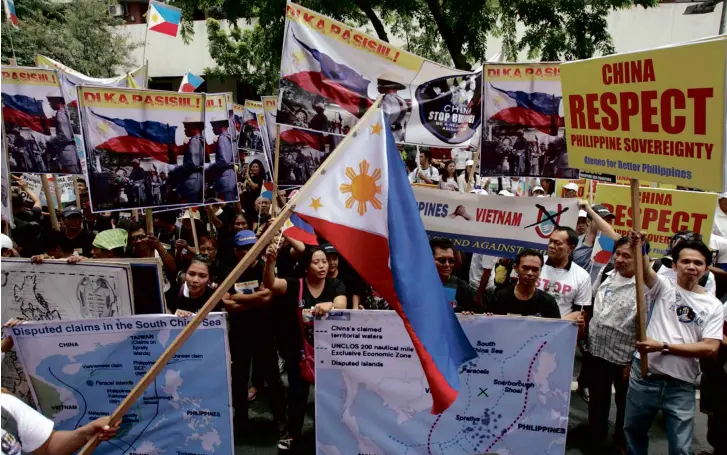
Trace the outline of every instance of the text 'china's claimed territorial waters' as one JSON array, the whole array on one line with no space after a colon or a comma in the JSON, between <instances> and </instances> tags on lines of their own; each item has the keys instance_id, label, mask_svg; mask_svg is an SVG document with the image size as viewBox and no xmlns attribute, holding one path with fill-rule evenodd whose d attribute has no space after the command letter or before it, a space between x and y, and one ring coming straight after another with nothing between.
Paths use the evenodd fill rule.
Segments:
<instances>
[{"instance_id":1,"label":"text 'china's claimed territorial waters'","mask_svg":"<svg viewBox=\"0 0 727 455\"><path fill-rule=\"evenodd\" d=\"M551 447L546 453L564 453L573 359L577 329L568 321L550 321L534 318L459 316L460 323L479 357L459 367L459 395L455 403L443 414L430 414L432 399L430 389L418 358L401 319L392 311L361 312L332 311L325 320L317 320L315 325L316 411L319 420L327 423L316 428L318 453L381 455L390 454L462 454L462 447L468 447L468 453L528 453L528 447ZM513 332L519 334L516 341L512 338Z\"/></svg>"}]
</instances>

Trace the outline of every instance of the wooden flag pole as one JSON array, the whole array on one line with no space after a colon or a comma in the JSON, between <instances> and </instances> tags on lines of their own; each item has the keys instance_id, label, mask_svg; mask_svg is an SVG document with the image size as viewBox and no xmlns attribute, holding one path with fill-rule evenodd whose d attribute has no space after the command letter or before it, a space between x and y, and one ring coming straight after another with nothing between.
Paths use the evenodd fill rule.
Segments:
<instances>
[{"instance_id":1,"label":"wooden flag pole","mask_svg":"<svg viewBox=\"0 0 727 455\"><path fill-rule=\"evenodd\" d=\"M82 209L82 205L80 195L80 191L78 181L78 177L74 176L73 179L75 198L76 199L75 204L78 209Z\"/></svg>"},{"instance_id":2,"label":"wooden flag pole","mask_svg":"<svg viewBox=\"0 0 727 455\"><path fill-rule=\"evenodd\" d=\"M52 229L56 231L60 231L60 226L57 217L56 211L56 207L50 190L50 186L46 174L41 174L41 178L42 188L48 205L50 218L51 220Z\"/></svg>"},{"instance_id":3,"label":"wooden flag pole","mask_svg":"<svg viewBox=\"0 0 727 455\"><path fill-rule=\"evenodd\" d=\"M153 217L153 213L151 208L147 208L145 209L146 221L146 231L147 235L153 235L154 233Z\"/></svg>"},{"instance_id":4,"label":"wooden flag pole","mask_svg":"<svg viewBox=\"0 0 727 455\"><path fill-rule=\"evenodd\" d=\"M646 317L644 287L644 266L641 241L640 240L634 248L633 254L635 258L636 268L636 293L637 315L637 341L646 341ZM635 231L639 232L641 224L640 201L640 192L639 179L631 179L631 186L632 225ZM648 356L643 354L640 356L642 377L646 377L648 370Z\"/></svg>"},{"instance_id":5,"label":"wooden flag pole","mask_svg":"<svg viewBox=\"0 0 727 455\"><path fill-rule=\"evenodd\" d=\"M54 182L54 189L56 197L56 202L58 207L61 212L63 207L62 204L62 192L60 186L59 179L59 175L57 174L53 174Z\"/></svg>"},{"instance_id":6,"label":"wooden flag pole","mask_svg":"<svg viewBox=\"0 0 727 455\"><path fill-rule=\"evenodd\" d=\"M120 423L123 417L165 367L168 363L197 328L247 268L254 263L265 248L278 234L278 232L295 208L302 190L287 204L283 207L280 214L219 286L201 309L167 348L110 416L110 424L115 425ZM383 96L379 96L376 101L362 118L357 123L349 134L342 140L326 162L315 171L304 187L314 183L325 171L325 163L334 162L333 157L344 149L350 139L356 136L356 132L372 113L377 112ZM77 455L87 455L93 452L100 442L97 434L79 451Z\"/></svg>"},{"instance_id":7,"label":"wooden flag pole","mask_svg":"<svg viewBox=\"0 0 727 455\"><path fill-rule=\"evenodd\" d=\"M195 219L193 215L194 212L191 207L190 209L188 209L190 217L190 222L192 233L194 246L196 254L199 254L199 250L198 239L196 229L196 224Z\"/></svg>"},{"instance_id":8,"label":"wooden flag pole","mask_svg":"<svg viewBox=\"0 0 727 455\"><path fill-rule=\"evenodd\" d=\"M273 176L273 194L271 208L272 206L272 213L275 214L277 213L278 203L278 173L279 167L280 133L280 125L276 125L276 131L275 156L273 157L274 161Z\"/></svg>"},{"instance_id":9,"label":"wooden flag pole","mask_svg":"<svg viewBox=\"0 0 727 455\"><path fill-rule=\"evenodd\" d=\"M138 209L135 208L131 210L132 214L132 220L135 221L139 221L139 213Z\"/></svg>"}]
</instances>

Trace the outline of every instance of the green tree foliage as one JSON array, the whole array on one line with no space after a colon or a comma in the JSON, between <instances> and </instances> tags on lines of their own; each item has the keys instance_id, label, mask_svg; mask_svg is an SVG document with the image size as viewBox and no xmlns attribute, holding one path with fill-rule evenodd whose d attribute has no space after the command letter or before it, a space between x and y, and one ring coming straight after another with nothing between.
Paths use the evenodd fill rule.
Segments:
<instances>
[{"instance_id":1,"label":"green tree foliage","mask_svg":"<svg viewBox=\"0 0 727 455\"><path fill-rule=\"evenodd\" d=\"M123 19L111 17L108 13L108 7L112 2L105 0L75 0L71 2L60 2L49 0L23 0L15 3L20 29L16 30L4 22L2 26L3 45L2 50L2 63L7 64L12 57L14 49L18 65L27 66L35 66L35 54L41 54L57 60L82 73L95 77L108 77L116 75L131 68L130 52L140 44L130 42L121 29L113 27L124 24Z\"/></svg>"},{"instance_id":2,"label":"green tree foliage","mask_svg":"<svg viewBox=\"0 0 727 455\"><path fill-rule=\"evenodd\" d=\"M647 7L658 5L657 0L336 0L299 1L304 6L357 27L363 27L383 40L394 38L404 43L404 48L416 54L444 64L467 70L487 59L487 52L493 54L501 49L487 49L488 36L502 37L508 60L515 61L521 52L526 52L529 58L553 61L589 58L595 54L608 54L615 51L605 22L610 11L636 5ZM260 93L269 93L276 88L283 41L285 0L174 0L183 9L187 18L200 9L210 17L207 23L212 55L218 66L209 72L214 75L234 75L242 78L257 88ZM236 26L238 19L255 26L250 30L241 31ZM220 19L229 20L229 31L221 26ZM183 30L189 34L191 26Z\"/></svg>"}]
</instances>

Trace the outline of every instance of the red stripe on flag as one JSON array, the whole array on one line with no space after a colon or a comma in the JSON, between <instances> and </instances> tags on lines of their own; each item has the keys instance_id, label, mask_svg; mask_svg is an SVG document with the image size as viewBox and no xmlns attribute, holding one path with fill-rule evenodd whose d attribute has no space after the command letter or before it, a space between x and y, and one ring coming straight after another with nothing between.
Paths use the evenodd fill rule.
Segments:
<instances>
[{"instance_id":1,"label":"red stripe on flag","mask_svg":"<svg viewBox=\"0 0 727 455\"><path fill-rule=\"evenodd\" d=\"M178 24L174 24L170 22L163 22L153 26L149 28L149 30L175 37L177 36L178 28Z\"/></svg>"},{"instance_id":2,"label":"red stripe on flag","mask_svg":"<svg viewBox=\"0 0 727 455\"><path fill-rule=\"evenodd\" d=\"M43 123L41 118L36 116L31 115L25 112L7 107L3 107L2 111L3 113L3 119L6 124L12 123L21 127L25 127L38 132L43 133Z\"/></svg>"},{"instance_id":3,"label":"red stripe on flag","mask_svg":"<svg viewBox=\"0 0 727 455\"><path fill-rule=\"evenodd\" d=\"M355 116L359 117L372 105L372 101L336 83L324 79L322 73L313 71L305 71L285 76L285 78L299 86L306 91L320 95L334 102Z\"/></svg>"},{"instance_id":4,"label":"red stripe on flag","mask_svg":"<svg viewBox=\"0 0 727 455\"><path fill-rule=\"evenodd\" d=\"M146 156L156 160L166 162L168 158L168 145L162 144L145 139L128 136L120 136L111 139L95 147L112 152Z\"/></svg>"},{"instance_id":5,"label":"red stripe on flag","mask_svg":"<svg viewBox=\"0 0 727 455\"><path fill-rule=\"evenodd\" d=\"M394 286L393 276L389 267L389 247L388 240L382 236L302 214L297 214L333 245L363 279L372 286L381 297L385 299L401 318L410 337L421 363L431 391L433 401L432 414L438 414L444 412L457 398L458 392L452 388L441 373L438 367L414 331L398 299Z\"/></svg>"},{"instance_id":6,"label":"red stripe on flag","mask_svg":"<svg viewBox=\"0 0 727 455\"><path fill-rule=\"evenodd\" d=\"M519 107L512 107L501 110L490 118L499 120L511 124L515 124L527 126L534 128L546 134L550 134L551 124L551 116L539 113L530 109Z\"/></svg>"}]
</instances>

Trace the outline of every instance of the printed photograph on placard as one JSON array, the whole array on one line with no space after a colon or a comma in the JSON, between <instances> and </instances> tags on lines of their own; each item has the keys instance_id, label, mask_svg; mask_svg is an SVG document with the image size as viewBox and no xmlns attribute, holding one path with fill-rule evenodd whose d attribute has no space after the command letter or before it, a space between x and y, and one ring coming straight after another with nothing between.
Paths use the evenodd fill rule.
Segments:
<instances>
[{"instance_id":1,"label":"printed photograph on placard","mask_svg":"<svg viewBox=\"0 0 727 455\"><path fill-rule=\"evenodd\" d=\"M426 60L340 22L289 2L286 7L286 28L282 56L277 123L316 131L321 133L346 134L379 96L383 96L382 108L389 118L391 130L397 142L431 146L468 146L481 122L481 72L465 72Z\"/></svg>"},{"instance_id":2,"label":"printed photograph on placard","mask_svg":"<svg viewBox=\"0 0 727 455\"><path fill-rule=\"evenodd\" d=\"M264 116L265 118L266 130L268 135L271 153L269 155L274 156L276 131L278 96L263 96L262 98Z\"/></svg>"},{"instance_id":3,"label":"printed photograph on placard","mask_svg":"<svg viewBox=\"0 0 727 455\"><path fill-rule=\"evenodd\" d=\"M164 206L201 204L204 199L205 138L204 95L199 94L116 88L104 88L84 86L78 88L81 117L87 157L86 163L92 211L109 211L133 208L150 208Z\"/></svg>"},{"instance_id":4,"label":"printed photograph on placard","mask_svg":"<svg viewBox=\"0 0 727 455\"><path fill-rule=\"evenodd\" d=\"M238 200L237 178L235 166L239 161L239 154L233 139L233 135L230 129L230 122L226 94L207 94L205 105L205 136L208 161L205 165L205 199L214 198L226 201L234 201Z\"/></svg>"},{"instance_id":5,"label":"printed photograph on placard","mask_svg":"<svg viewBox=\"0 0 727 455\"><path fill-rule=\"evenodd\" d=\"M1 82L2 109L9 156L9 171L15 173L46 173L82 175L82 165L74 138L78 128L78 123L72 120L72 116L61 90L57 73L52 70L32 68L3 66Z\"/></svg>"},{"instance_id":6,"label":"printed photograph on placard","mask_svg":"<svg viewBox=\"0 0 727 455\"><path fill-rule=\"evenodd\" d=\"M485 64L484 69L484 124L480 164L481 176L554 177L569 179L578 179L578 169L569 168L564 124L563 103L558 64Z\"/></svg>"},{"instance_id":7,"label":"printed photograph on placard","mask_svg":"<svg viewBox=\"0 0 727 455\"><path fill-rule=\"evenodd\" d=\"M273 151L269 142L269 136L267 131L267 127L264 113L258 113L257 118L261 133L265 158L267 162L267 168L270 169L270 174L272 178L273 172L273 167L274 163L273 158Z\"/></svg>"},{"instance_id":8,"label":"printed photograph on placard","mask_svg":"<svg viewBox=\"0 0 727 455\"><path fill-rule=\"evenodd\" d=\"M321 165L334 149L343 136L325 135L318 132L288 127L281 127L280 140L280 151L278 177L278 183L280 187L299 186L305 184L315 171Z\"/></svg>"},{"instance_id":9,"label":"printed photograph on placard","mask_svg":"<svg viewBox=\"0 0 727 455\"><path fill-rule=\"evenodd\" d=\"M257 114L263 112L262 101L245 100L241 122L241 133L239 138L238 145L241 148L258 152L263 152L263 146L261 133L257 118Z\"/></svg>"}]
</instances>

